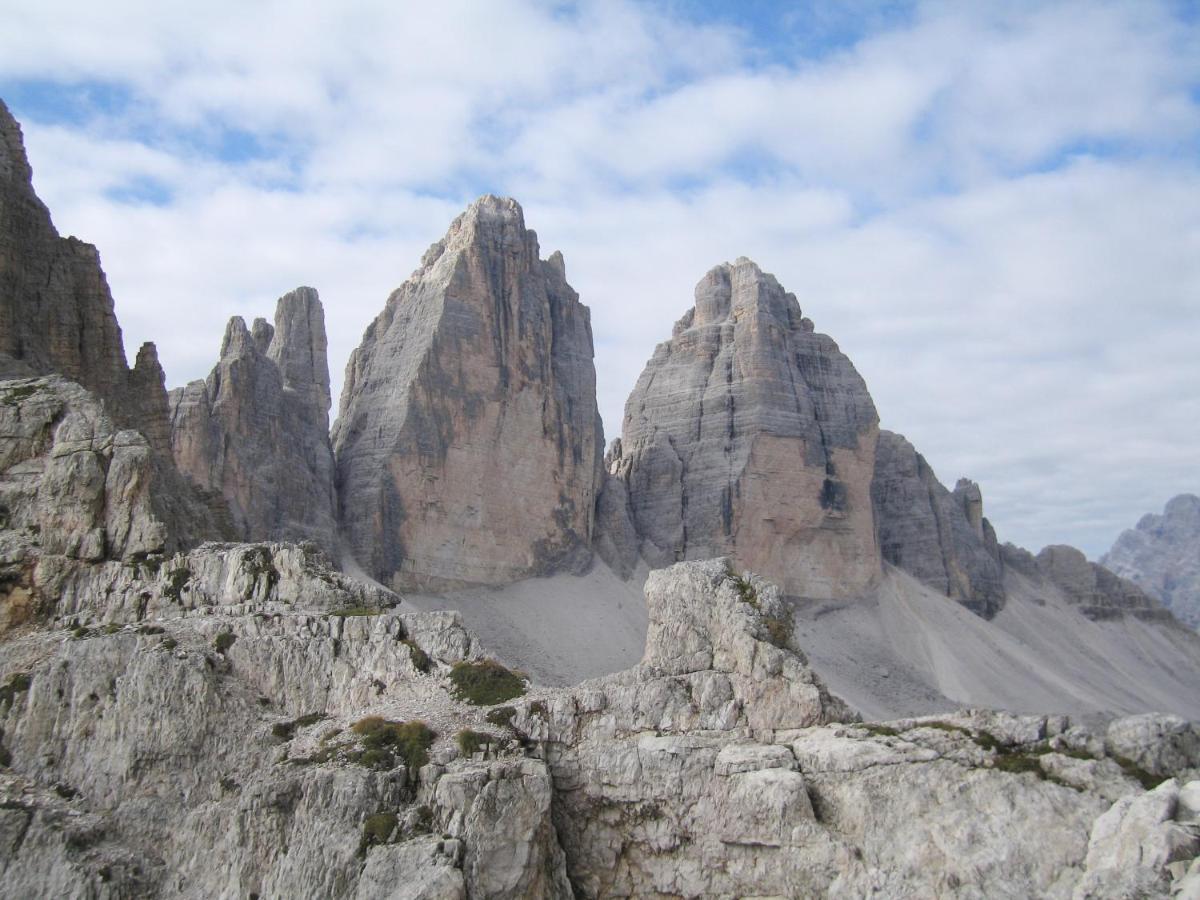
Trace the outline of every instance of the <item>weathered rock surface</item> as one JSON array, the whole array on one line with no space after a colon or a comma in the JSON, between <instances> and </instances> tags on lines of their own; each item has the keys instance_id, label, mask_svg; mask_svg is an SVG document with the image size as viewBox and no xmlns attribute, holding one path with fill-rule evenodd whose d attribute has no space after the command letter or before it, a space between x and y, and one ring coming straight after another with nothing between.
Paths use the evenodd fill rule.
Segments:
<instances>
[{"instance_id":1,"label":"weathered rock surface","mask_svg":"<svg viewBox=\"0 0 1200 900\"><path fill-rule=\"evenodd\" d=\"M239 316L229 321L217 365L206 381L196 381L171 393L172 448L177 467L200 485L226 499L238 538L245 540L314 540L331 553L335 552L334 464L328 429L330 398L323 309L315 289L302 287L278 299L273 327L259 318L249 330Z\"/></svg>"},{"instance_id":2,"label":"weathered rock surface","mask_svg":"<svg viewBox=\"0 0 1200 900\"><path fill-rule=\"evenodd\" d=\"M177 535L201 533L212 524L212 509L197 507L192 490L175 470L154 453L146 438L137 431L116 429L103 404L82 387L55 375L41 378L0 381L0 599L0 631L50 613L60 600L61 580L84 563L89 574L93 563L127 561L174 553L184 544Z\"/></svg>"},{"instance_id":3,"label":"weathered rock surface","mask_svg":"<svg viewBox=\"0 0 1200 900\"><path fill-rule=\"evenodd\" d=\"M1148 514L1139 521L1135 529L1123 532L1108 553L1101 557L1099 563L1121 577L1133 582L1160 601L1183 623L1200 631L1200 497L1184 493L1168 502L1162 515Z\"/></svg>"},{"instance_id":4,"label":"weathered rock surface","mask_svg":"<svg viewBox=\"0 0 1200 900\"><path fill-rule=\"evenodd\" d=\"M1043 549L1036 557L1037 570L1041 576L1053 584L1072 602L1078 605L1080 612L1094 619L1113 618L1127 614L1172 623L1173 617L1162 605L1135 584L1114 574L1102 566L1088 561L1082 552L1075 548L1063 545L1053 545Z\"/></svg>"},{"instance_id":5,"label":"weathered rock surface","mask_svg":"<svg viewBox=\"0 0 1200 900\"><path fill-rule=\"evenodd\" d=\"M778 583L785 594L824 598L853 596L881 574L870 495L879 418L861 377L829 337L815 332L793 296L745 258L713 268L696 287L694 307L676 324L672 338L657 347L626 405L620 458L614 460L614 470L626 483L643 556L653 568L681 560L727 555Z\"/></svg>"},{"instance_id":6,"label":"weathered rock surface","mask_svg":"<svg viewBox=\"0 0 1200 900\"><path fill-rule=\"evenodd\" d=\"M602 431L595 400L595 377L589 312L568 284L560 253L541 261L535 232L527 229L517 202L485 195L454 221L445 237L430 248L416 272L393 294L350 358L335 433L340 521L352 552L374 577L398 587L438 588L466 584L503 584L527 577L587 566L603 448Z\"/></svg>"},{"instance_id":7,"label":"weathered rock surface","mask_svg":"<svg viewBox=\"0 0 1200 900\"><path fill-rule=\"evenodd\" d=\"M977 484L961 478L952 493L944 487L924 459L902 435L881 430L876 452L875 468L871 490L882 558L988 619L1004 604L1003 571L994 532L982 512L982 496Z\"/></svg>"}]
</instances>

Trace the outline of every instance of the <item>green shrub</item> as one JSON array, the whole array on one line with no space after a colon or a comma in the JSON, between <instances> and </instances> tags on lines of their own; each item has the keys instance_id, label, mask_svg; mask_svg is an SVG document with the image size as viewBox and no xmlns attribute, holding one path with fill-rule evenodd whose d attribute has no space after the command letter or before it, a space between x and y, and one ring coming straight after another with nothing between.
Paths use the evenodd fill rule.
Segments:
<instances>
[{"instance_id":1,"label":"green shrub","mask_svg":"<svg viewBox=\"0 0 1200 900\"><path fill-rule=\"evenodd\" d=\"M385 768L394 764L393 754L401 759L410 771L415 771L428 762L428 751L437 735L424 722L417 720L402 722L387 720L377 716L371 716L358 721L351 726L351 730L361 738L364 750L358 761L363 766Z\"/></svg>"},{"instance_id":2,"label":"green shrub","mask_svg":"<svg viewBox=\"0 0 1200 900\"><path fill-rule=\"evenodd\" d=\"M481 660L476 662L461 661L453 666L450 676L456 699L476 705L495 705L522 695L526 692L525 679L493 660Z\"/></svg>"},{"instance_id":3,"label":"green shrub","mask_svg":"<svg viewBox=\"0 0 1200 900\"><path fill-rule=\"evenodd\" d=\"M487 733L474 731L470 729L462 729L456 736L457 743L462 754L467 757L471 757L482 750L489 752L493 743L497 739L492 735Z\"/></svg>"},{"instance_id":4,"label":"green shrub","mask_svg":"<svg viewBox=\"0 0 1200 900\"><path fill-rule=\"evenodd\" d=\"M1113 754L1112 758L1124 771L1126 775L1139 782L1145 790L1151 790L1164 782L1167 777L1155 775L1142 768L1131 760L1121 755Z\"/></svg>"},{"instance_id":5,"label":"green shrub","mask_svg":"<svg viewBox=\"0 0 1200 900\"><path fill-rule=\"evenodd\" d=\"M172 637L169 636L164 638L161 645L165 650L172 651L177 647L177 641Z\"/></svg>"},{"instance_id":6,"label":"green shrub","mask_svg":"<svg viewBox=\"0 0 1200 900\"><path fill-rule=\"evenodd\" d=\"M111 623L103 627L103 634L110 635L120 632L122 628L121 624Z\"/></svg>"},{"instance_id":7,"label":"green shrub","mask_svg":"<svg viewBox=\"0 0 1200 900\"><path fill-rule=\"evenodd\" d=\"M235 634L231 632L220 632L214 640L214 646L217 652L223 655L230 649L237 639Z\"/></svg>"},{"instance_id":8,"label":"green shrub","mask_svg":"<svg viewBox=\"0 0 1200 900\"><path fill-rule=\"evenodd\" d=\"M27 673L16 673L11 676L6 684L0 687L0 705L6 705L10 707L14 701L17 694L26 692L31 688L32 676Z\"/></svg>"},{"instance_id":9,"label":"green shrub","mask_svg":"<svg viewBox=\"0 0 1200 900\"><path fill-rule=\"evenodd\" d=\"M293 720L274 724L272 728L273 736L286 740L290 740L298 728L308 727L327 717L324 713L314 712L299 717Z\"/></svg>"},{"instance_id":10,"label":"green shrub","mask_svg":"<svg viewBox=\"0 0 1200 900\"><path fill-rule=\"evenodd\" d=\"M380 845L388 843L396 831L398 824L398 817L392 812L382 812L368 816L364 822L363 833L359 848L359 855L364 855L369 847Z\"/></svg>"},{"instance_id":11,"label":"green shrub","mask_svg":"<svg viewBox=\"0 0 1200 900\"><path fill-rule=\"evenodd\" d=\"M859 726L871 734L877 736L898 736L899 732L895 729L887 725L872 723L864 723Z\"/></svg>"},{"instance_id":12,"label":"green shrub","mask_svg":"<svg viewBox=\"0 0 1200 900\"><path fill-rule=\"evenodd\" d=\"M428 654L412 639L406 639L401 642L409 649L411 662L418 671L426 674L430 672L432 668L432 661Z\"/></svg>"},{"instance_id":13,"label":"green shrub","mask_svg":"<svg viewBox=\"0 0 1200 900\"><path fill-rule=\"evenodd\" d=\"M190 571L186 568L177 568L168 573L167 578L167 583L163 590L163 596L176 603L181 602L182 591L189 581L191 577Z\"/></svg>"},{"instance_id":14,"label":"green shrub","mask_svg":"<svg viewBox=\"0 0 1200 900\"><path fill-rule=\"evenodd\" d=\"M80 640L91 636L92 631L86 627L81 625L78 625L73 628L71 633L73 639Z\"/></svg>"},{"instance_id":15,"label":"green shrub","mask_svg":"<svg viewBox=\"0 0 1200 900\"><path fill-rule=\"evenodd\" d=\"M500 706L489 710L484 718L491 724L502 727L510 727L516 712L515 708L511 706Z\"/></svg>"}]
</instances>

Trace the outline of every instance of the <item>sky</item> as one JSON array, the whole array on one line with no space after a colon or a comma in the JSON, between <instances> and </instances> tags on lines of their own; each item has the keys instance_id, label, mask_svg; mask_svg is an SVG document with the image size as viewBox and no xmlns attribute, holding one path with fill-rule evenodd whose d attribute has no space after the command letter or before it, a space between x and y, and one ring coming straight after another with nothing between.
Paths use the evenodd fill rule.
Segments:
<instances>
[{"instance_id":1,"label":"sky","mask_svg":"<svg viewBox=\"0 0 1200 900\"><path fill-rule=\"evenodd\" d=\"M606 0L602 2L223 2L0 0L0 94L23 125L36 187L60 230L98 245L131 356L143 340L155 340L171 387L208 374L230 315L271 317L276 297L303 283L318 288L326 310L335 398L347 357L374 316L460 210L483 192L517 197L545 255L562 250L569 280L592 311L600 407L608 439L619 434L624 401L653 350L692 303L693 285L714 265L746 255L779 278L820 330L834 337L865 378L886 428L906 434L948 487L963 474L977 480L1000 538L1031 548L1070 542L1095 557L1144 514L1200 483L1200 0L1109 2L717 2Z\"/></svg>"}]
</instances>

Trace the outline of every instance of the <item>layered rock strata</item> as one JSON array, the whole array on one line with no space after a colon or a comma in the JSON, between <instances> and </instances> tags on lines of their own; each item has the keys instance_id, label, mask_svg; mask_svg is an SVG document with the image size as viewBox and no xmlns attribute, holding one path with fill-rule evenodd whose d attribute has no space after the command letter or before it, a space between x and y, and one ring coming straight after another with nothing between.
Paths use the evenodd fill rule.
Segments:
<instances>
[{"instance_id":1,"label":"layered rock strata","mask_svg":"<svg viewBox=\"0 0 1200 900\"><path fill-rule=\"evenodd\" d=\"M454 221L445 237L430 248L416 272L393 293L349 360L334 437L340 523L353 554L372 575L396 587L438 588L466 584L501 584L558 570L576 570L588 564L603 442L596 400L590 315L567 282L561 253L540 260L536 234L527 228L517 202L485 195Z\"/></svg>"},{"instance_id":2,"label":"layered rock strata","mask_svg":"<svg viewBox=\"0 0 1200 900\"><path fill-rule=\"evenodd\" d=\"M726 555L778 582L786 594L823 598L852 596L872 583L880 573L870 493L879 418L861 377L831 339L816 332L793 296L750 260L742 259L713 268L696 286L694 307L676 324L672 338L657 347L626 404L620 455L612 461L613 472L625 482L642 555L653 568L681 560Z\"/></svg>"},{"instance_id":3,"label":"layered rock strata","mask_svg":"<svg viewBox=\"0 0 1200 900\"><path fill-rule=\"evenodd\" d=\"M1181 621L1195 629L1200 629L1200 498L1185 493L1174 498L1168 502L1162 515L1148 514L1139 521L1135 529L1124 531L1109 552L1100 558L1100 564L1116 574L1133 582L1159 600Z\"/></svg>"},{"instance_id":4,"label":"layered rock strata","mask_svg":"<svg viewBox=\"0 0 1200 900\"><path fill-rule=\"evenodd\" d=\"M1098 619L1116 618L1128 614L1144 618L1174 622L1174 617L1160 603L1132 582L1115 575L1103 566L1088 561L1082 552L1072 546L1052 545L1043 549L1036 557L1037 572L1057 588L1089 618Z\"/></svg>"},{"instance_id":5,"label":"layered rock strata","mask_svg":"<svg viewBox=\"0 0 1200 900\"><path fill-rule=\"evenodd\" d=\"M977 484L962 478L951 493L938 480L926 461L903 436L887 431L880 432L871 491L882 559L908 572L922 582L956 600L988 619L1004 605L1005 593L1000 553L993 529L982 513L982 496Z\"/></svg>"},{"instance_id":6,"label":"layered rock strata","mask_svg":"<svg viewBox=\"0 0 1200 900\"><path fill-rule=\"evenodd\" d=\"M334 463L328 429L330 395L323 308L315 290L303 286L278 299L273 326L258 318L249 329L239 316L230 320L222 343L219 360L206 381L195 381L171 393L171 439L176 466L196 482L226 499L238 538L245 540L310 540L335 553Z\"/></svg>"}]
</instances>

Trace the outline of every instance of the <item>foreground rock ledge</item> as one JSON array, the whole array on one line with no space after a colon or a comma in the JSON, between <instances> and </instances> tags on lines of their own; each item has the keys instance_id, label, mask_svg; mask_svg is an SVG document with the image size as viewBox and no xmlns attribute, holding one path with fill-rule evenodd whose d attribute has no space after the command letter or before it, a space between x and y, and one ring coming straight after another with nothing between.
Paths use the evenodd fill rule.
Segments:
<instances>
[{"instance_id":1,"label":"foreground rock ledge","mask_svg":"<svg viewBox=\"0 0 1200 900\"><path fill-rule=\"evenodd\" d=\"M1194 884L1200 731L1182 719L1150 716L1118 721L1105 736L1072 727L1064 717L1019 717L981 711L867 726L826 690L789 644L785 607L774 587L752 575L734 575L725 560L681 564L653 573L646 587L651 623L644 660L631 670L564 690L535 689L499 714L455 700L447 674L455 663L481 654L455 613L399 614L383 609L396 598L329 571L315 551L279 545L211 545L169 563L191 574L177 590L143 565L126 567L130 592L139 580L151 598L141 619L134 604L108 601L90 608L80 583L60 627L43 627L0 644L0 723L6 766L0 773L0 879L12 896L606 897L611 896L1118 896L1130 884L1152 897ZM439 734L419 769L394 758L364 766L359 724L368 716L426 723ZM453 739L465 727L494 739L466 758ZM96 563L98 597L110 564Z\"/></svg>"}]
</instances>

